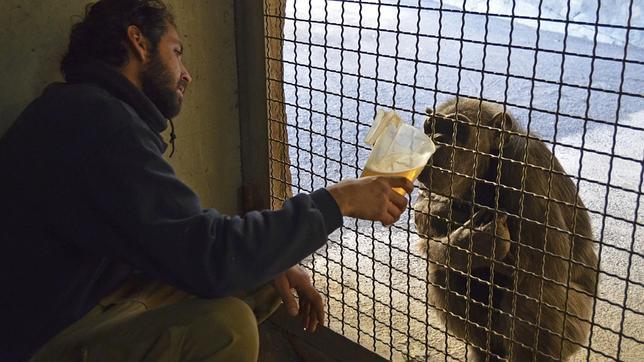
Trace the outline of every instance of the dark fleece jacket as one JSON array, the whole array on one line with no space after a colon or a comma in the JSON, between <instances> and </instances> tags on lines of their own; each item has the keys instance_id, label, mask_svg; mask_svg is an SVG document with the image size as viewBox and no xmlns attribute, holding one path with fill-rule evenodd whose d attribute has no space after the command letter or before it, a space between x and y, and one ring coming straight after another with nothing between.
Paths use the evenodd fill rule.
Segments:
<instances>
[{"instance_id":1,"label":"dark fleece jacket","mask_svg":"<svg viewBox=\"0 0 644 362\"><path fill-rule=\"evenodd\" d=\"M263 283L324 245L329 233L341 226L342 218L336 203L325 189L293 197L278 211L251 212L241 217L223 215L213 209L203 209L195 193L177 178L172 168L161 156L167 147L158 133L166 128L167 122L148 98L119 73L102 63L94 63L68 74L67 83L54 83L26 108L0 142L0 281L3 291L0 295L0 361L24 359L61 330L80 318L136 270L202 297L216 297Z\"/></svg>"}]
</instances>

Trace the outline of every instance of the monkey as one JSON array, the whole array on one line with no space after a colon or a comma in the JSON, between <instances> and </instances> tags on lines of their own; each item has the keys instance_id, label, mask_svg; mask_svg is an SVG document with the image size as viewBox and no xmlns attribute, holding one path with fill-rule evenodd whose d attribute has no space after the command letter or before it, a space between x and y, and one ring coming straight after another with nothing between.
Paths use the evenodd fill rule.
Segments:
<instances>
[{"instance_id":1,"label":"monkey","mask_svg":"<svg viewBox=\"0 0 644 362\"><path fill-rule=\"evenodd\" d=\"M437 144L436 151L418 178L423 187L416 202L415 219L418 233L427 239L449 235L460 225L466 225L480 210L495 210L505 216L511 246L503 259L512 272L502 271L511 292L500 293L499 307L507 314L500 314L497 322L502 338L493 333L495 347L500 357L514 361L537 360L565 360L582 346L588 345L592 301L596 294L596 283L598 276L598 259L595 251L590 218L573 182L543 141L522 129L514 118L502 105L477 99L458 97L427 111L423 129ZM472 348L473 359L486 359L483 350Z\"/></svg>"}]
</instances>

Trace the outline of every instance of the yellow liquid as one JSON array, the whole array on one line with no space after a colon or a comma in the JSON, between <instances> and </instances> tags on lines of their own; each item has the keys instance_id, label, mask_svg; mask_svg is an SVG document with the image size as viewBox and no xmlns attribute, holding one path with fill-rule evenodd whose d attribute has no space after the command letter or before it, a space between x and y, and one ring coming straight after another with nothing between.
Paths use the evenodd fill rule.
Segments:
<instances>
[{"instance_id":1,"label":"yellow liquid","mask_svg":"<svg viewBox=\"0 0 644 362\"><path fill-rule=\"evenodd\" d=\"M406 178L412 182L414 182L418 176L424 168L424 164L423 166L413 169L407 170L400 172L385 172L375 171L371 169L367 168L363 171L362 177L383 175L384 176L402 176ZM401 195L405 195L405 190L401 188L394 188L394 190Z\"/></svg>"}]
</instances>

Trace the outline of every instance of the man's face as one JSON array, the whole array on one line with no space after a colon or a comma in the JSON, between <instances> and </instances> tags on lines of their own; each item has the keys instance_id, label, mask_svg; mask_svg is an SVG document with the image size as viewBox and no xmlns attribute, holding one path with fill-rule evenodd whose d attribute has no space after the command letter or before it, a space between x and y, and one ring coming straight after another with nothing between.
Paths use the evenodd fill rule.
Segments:
<instances>
[{"instance_id":1,"label":"man's face","mask_svg":"<svg viewBox=\"0 0 644 362\"><path fill-rule=\"evenodd\" d=\"M179 114L187 85L191 82L191 77L182 61L183 46L174 26L168 24L166 32L162 36L160 40L156 51L151 55L150 59L141 75L143 91L159 110L166 118L172 118Z\"/></svg>"}]
</instances>

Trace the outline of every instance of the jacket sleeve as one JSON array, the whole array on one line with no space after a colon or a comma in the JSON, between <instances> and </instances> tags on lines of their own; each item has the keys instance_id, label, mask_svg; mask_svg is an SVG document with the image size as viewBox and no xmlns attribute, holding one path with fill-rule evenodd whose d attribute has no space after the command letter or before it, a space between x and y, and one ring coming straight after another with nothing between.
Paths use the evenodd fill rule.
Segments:
<instances>
[{"instance_id":1,"label":"jacket sleeve","mask_svg":"<svg viewBox=\"0 0 644 362\"><path fill-rule=\"evenodd\" d=\"M250 212L241 217L223 215L213 209L202 209L195 193L177 178L171 166L163 159L153 134L148 128L134 126L123 129L110 138L109 145L102 147L84 163L80 173L91 207L107 226L109 237L103 235L82 246L129 264L134 267L202 297L215 297L258 285L294 265L325 244L329 233L341 226L342 217L336 203L327 190L321 189L309 194L300 194L286 201L281 210L273 211Z\"/></svg>"}]
</instances>

